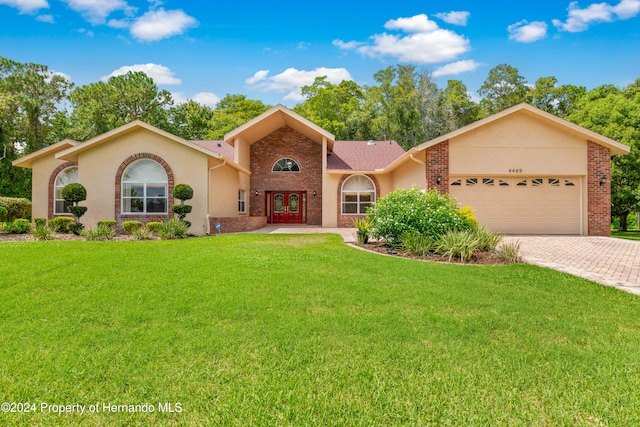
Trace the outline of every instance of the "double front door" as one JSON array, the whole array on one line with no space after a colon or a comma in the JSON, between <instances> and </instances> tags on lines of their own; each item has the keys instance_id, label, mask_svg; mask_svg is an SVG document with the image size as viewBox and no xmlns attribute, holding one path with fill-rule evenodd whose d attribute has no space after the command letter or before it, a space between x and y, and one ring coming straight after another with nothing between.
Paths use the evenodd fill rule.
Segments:
<instances>
[{"instance_id":1,"label":"double front door","mask_svg":"<svg viewBox=\"0 0 640 427\"><path fill-rule=\"evenodd\" d=\"M270 213L270 223L306 223L306 192L268 192L267 195L268 212Z\"/></svg>"}]
</instances>

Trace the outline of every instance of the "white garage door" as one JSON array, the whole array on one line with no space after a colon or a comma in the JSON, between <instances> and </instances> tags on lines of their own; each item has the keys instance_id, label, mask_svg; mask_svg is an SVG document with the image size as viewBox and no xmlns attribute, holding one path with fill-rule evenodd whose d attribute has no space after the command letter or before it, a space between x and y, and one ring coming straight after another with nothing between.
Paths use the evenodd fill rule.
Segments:
<instances>
[{"instance_id":1,"label":"white garage door","mask_svg":"<svg viewBox=\"0 0 640 427\"><path fill-rule=\"evenodd\" d=\"M491 230L508 234L581 234L581 177L535 177L523 178L471 176L467 177L451 176L450 181L450 194L456 198L460 206L470 206L474 209L480 225L487 225Z\"/></svg>"}]
</instances>

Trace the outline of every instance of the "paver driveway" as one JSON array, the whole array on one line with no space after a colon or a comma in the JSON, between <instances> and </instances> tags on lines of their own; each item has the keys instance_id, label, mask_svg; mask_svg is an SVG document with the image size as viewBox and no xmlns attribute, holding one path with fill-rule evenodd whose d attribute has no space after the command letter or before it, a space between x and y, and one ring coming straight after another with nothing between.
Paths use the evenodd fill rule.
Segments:
<instances>
[{"instance_id":1,"label":"paver driveway","mask_svg":"<svg viewBox=\"0 0 640 427\"><path fill-rule=\"evenodd\" d=\"M640 295L640 241L635 241L605 237L585 236L506 236L504 242L519 240L521 244L520 252L525 262L562 271L635 294Z\"/></svg>"}]
</instances>

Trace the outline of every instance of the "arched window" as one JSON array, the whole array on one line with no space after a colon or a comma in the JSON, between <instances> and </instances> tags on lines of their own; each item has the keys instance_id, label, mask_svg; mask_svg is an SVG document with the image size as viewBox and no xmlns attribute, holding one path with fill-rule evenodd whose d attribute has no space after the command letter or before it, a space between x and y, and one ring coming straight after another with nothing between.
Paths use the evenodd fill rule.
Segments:
<instances>
[{"instance_id":1,"label":"arched window","mask_svg":"<svg viewBox=\"0 0 640 427\"><path fill-rule=\"evenodd\" d=\"M371 179L363 175L353 175L346 179L342 186L342 214L365 214L368 206L375 202L376 189L374 184Z\"/></svg>"},{"instance_id":2,"label":"arched window","mask_svg":"<svg viewBox=\"0 0 640 427\"><path fill-rule=\"evenodd\" d=\"M66 202L62 197L62 189L69 184L78 182L78 168L75 166L71 166L61 171L55 179L54 188L54 214L57 215L70 214L67 209L68 206L72 206L73 202Z\"/></svg>"},{"instance_id":3,"label":"arched window","mask_svg":"<svg viewBox=\"0 0 640 427\"><path fill-rule=\"evenodd\" d=\"M300 172L300 168L298 163L294 160L290 158L281 158L274 164L272 168L272 172Z\"/></svg>"},{"instance_id":4,"label":"arched window","mask_svg":"<svg viewBox=\"0 0 640 427\"><path fill-rule=\"evenodd\" d=\"M167 213L168 197L168 178L165 169L156 161L149 159L141 159L130 164L125 170L122 177L122 213Z\"/></svg>"}]
</instances>

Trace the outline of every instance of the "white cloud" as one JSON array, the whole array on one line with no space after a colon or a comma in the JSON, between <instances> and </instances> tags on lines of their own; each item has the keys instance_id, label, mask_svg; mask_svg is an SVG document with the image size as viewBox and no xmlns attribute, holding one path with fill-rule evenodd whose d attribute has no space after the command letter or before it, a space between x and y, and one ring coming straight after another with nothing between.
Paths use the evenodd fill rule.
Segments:
<instances>
[{"instance_id":1,"label":"white cloud","mask_svg":"<svg viewBox=\"0 0 640 427\"><path fill-rule=\"evenodd\" d=\"M535 21L530 23L525 20L519 22L508 26L507 29L509 33L509 39L524 43L530 43L542 39L546 36L548 27L547 23L540 21Z\"/></svg>"},{"instance_id":2,"label":"white cloud","mask_svg":"<svg viewBox=\"0 0 640 427\"><path fill-rule=\"evenodd\" d=\"M131 25L130 24L129 20L125 19L112 19L107 22L107 26L117 29L123 29L127 28Z\"/></svg>"},{"instance_id":3,"label":"white cloud","mask_svg":"<svg viewBox=\"0 0 640 427\"><path fill-rule=\"evenodd\" d=\"M103 24L108 16L114 12L120 10L124 11L128 15L134 14L137 9L128 5L125 0L63 0L71 9L79 13L90 23L94 25Z\"/></svg>"},{"instance_id":4,"label":"white cloud","mask_svg":"<svg viewBox=\"0 0 640 427\"><path fill-rule=\"evenodd\" d=\"M300 70L293 68L289 68L279 74L269 77L269 70L263 70L259 71L245 81L248 84L252 85L252 89L256 89L265 92L269 92L286 93L282 100L293 101L302 101L304 98L301 93L301 87L307 85L311 85L316 77L326 76L328 81L333 84L338 84L344 80L353 80L351 75L345 68L332 68L320 67L313 70Z\"/></svg>"},{"instance_id":5,"label":"white cloud","mask_svg":"<svg viewBox=\"0 0 640 427\"><path fill-rule=\"evenodd\" d=\"M12 7L16 8L23 14L32 13L40 9L45 8L49 8L48 0L0 0L0 4L3 4Z\"/></svg>"},{"instance_id":6,"label":"white cloud","mask_svg":"<svg viewBox=\"0 0 640 427\"><path fill-rule=\"evenodd\" d=\"M436 17L447 23L454 25L462 26L466 26L468 19L471 13L467 11L452 11L447 13L439 13L435 14Z\"/></svg>"},{"instance_id":7,"label":"white cloud","mask_svg":"<svg viewBox=\"0 0 640 427\"><path fill-rule=\"evenodd\" d=\"M384 33L371 36L372 43L368 44L354 41L345 43L339 40L334 40L333 44L343 49L355 50L363 55L371 57L382 57L389 56L403 62L426 64L449 61L470 50L470 44L468 39L452 31L440 29L436 22L429 20L428 15L422 14L407 18L400 18L388 21L384 27L389 30L398 30L406 34L394 34Z\"/></svg>"},{"instance_id":8,"label":"white cloud","mask_svg":"<svg viewBox=\"0 0 640 427\"><path fill-rule=\"evenodd\" d=\"M188 15L181 10L173 10L167 11L162 8L156 10L152 10L147 12L133 23L130 30L133 37L141 41L156 41L184 33L189 28L196 26L198 22L196 19Z\"/></svg>"},{"instance_id":9,"label":"white cloud","mask_svg":"<svg viewBox=\"0 0 640 427\"><path fill-rule=\"evenodd\" d=\"M640 14L640 0L621 0L618 4L614 6L608 3L594 3L583 9L580 8L577 1L571 2L568 8L568 16L565 22L555 19L551 22L561 31L574 32L581 32L587 30L590 25L594 23L607 22L612 22L617 19L622 20L629 19Z\"/></svg>"},{"instance_id":10,"label":"white cloud","mask_svg":"<svg viewBox=\"0 0 640 427\"><path fill-rule=\"evenodd\" d=\"M436 69L432 74L433 77L438 77L450 75L458 75L467 72L475 71L482 64L477 62L473 60L463 60L459 61L445 65Z\"/></svg>"},{"instance_id":11,"label":"white cloud","mask_svg":"<svg viewBox=\"0 0 640 427\"><path fill-rule=\"evenodd\" d=\"M215 107L220 100L220 99L215 93L209 92L199 92L191 97L192 100L201 104L206 105L211 107Z\"/></svg>"},{"instance_id":12,"label":"white cloud","mask_svg":"<svg viewBox=\"0 0 640 427\"><path fill-rule=\"evenodd\" d=\"M37 15L35 19L41 22L50 23L55 23L53 15Z\"/></svg>"},{"instance_id":13,"label":"white cloud","mask_svg":"<svg viewBox=\"0 0 640 427\"><path fill-rule=\"evenodd\" d=\"M159 64L148 63L146 64L138 64L127 66L123 66L114 71L110 74L101 78L101 81L107 82L109 78L126 74L131 71L141 71L145 73L155 81L158 85L179 85L183 82L178 78L174 77L174 72L167 67Z\"/></svg>"}]
</instances>

